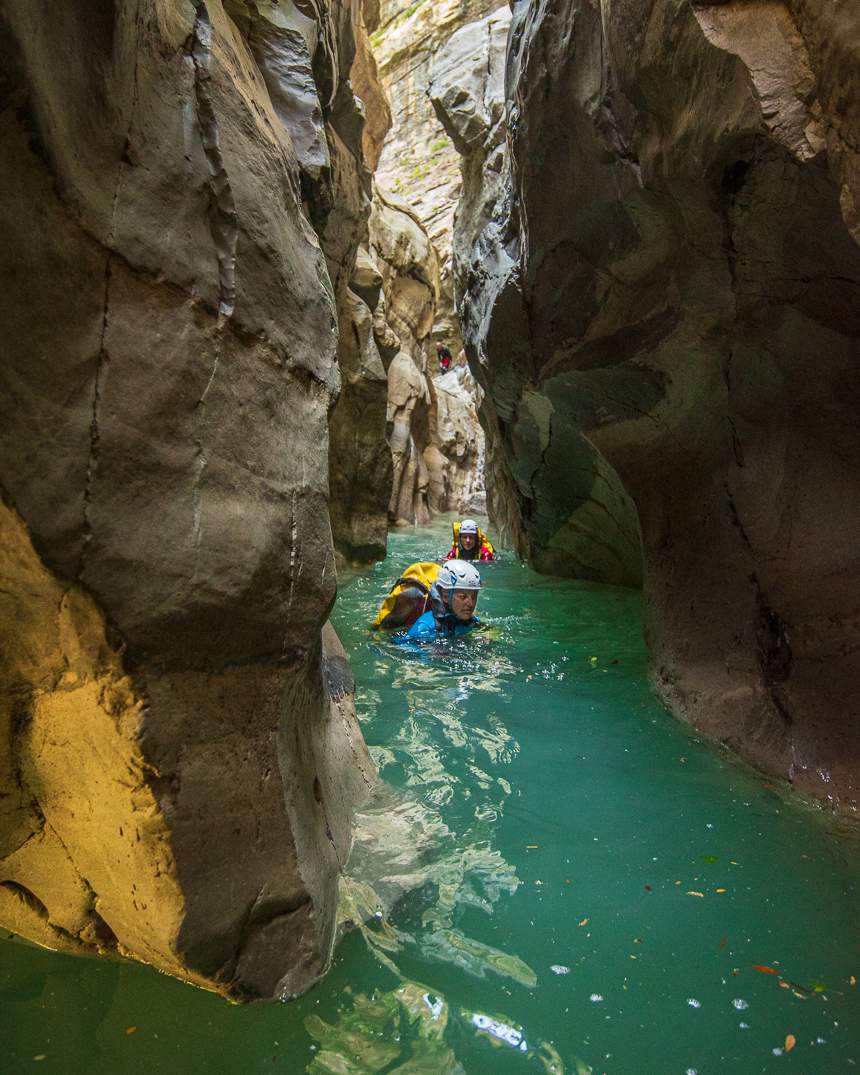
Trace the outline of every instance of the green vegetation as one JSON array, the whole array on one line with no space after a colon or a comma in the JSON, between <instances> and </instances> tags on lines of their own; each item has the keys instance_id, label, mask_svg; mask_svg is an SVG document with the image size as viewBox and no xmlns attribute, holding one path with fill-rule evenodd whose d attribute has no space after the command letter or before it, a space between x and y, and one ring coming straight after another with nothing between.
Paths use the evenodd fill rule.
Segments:
<instances>
[{"instance_id":1,"label":"green vegetation","mask_svg":"<svg viewBox=\"0 0 860 1075\"><path fill-rule=\"evenodd\" d=\"M427 0L417 0L397 16L390 24L375 31L370 37L371 46L375 49L384 41L388 33L395 29L406 20L412 16L415 12Z\"/></svg>"}]
</instances>

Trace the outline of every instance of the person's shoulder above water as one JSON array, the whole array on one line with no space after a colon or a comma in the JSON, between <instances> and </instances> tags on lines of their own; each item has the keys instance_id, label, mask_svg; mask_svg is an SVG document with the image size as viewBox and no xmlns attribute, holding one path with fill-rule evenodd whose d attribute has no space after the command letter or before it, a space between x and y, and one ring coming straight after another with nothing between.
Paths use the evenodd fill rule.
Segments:
<instances>
[{"instance_id":1,"label":"person's shoulder above water","mask_svg":"<svg viewBox=\"0 0 860 1075\"><path fill-rule=\"evenodd\" d=\"M471 519L465 519L460 522L453 522L452 527L452 547L444 556L445 561L456 559L466 561L477 561L489 562L495 559L495 551L491 543L475 521Z\"/></svg>"},{"instance_id":2,"label":"person's shoulder above water","mask_svg":"<svg viewBox=\"0 0 860 1075\"><path fill-rule=\"evenodd\" d=\"M394 641L409 639L434 639L437 634L436 624L434 615L432 611L427 611L420 616L407 631L399 635L393 636Z\"/></svg>"},{"instance_id":3,"label":"person's shoulder above water","mask_svg":"<svg viewBox=\"0 0 860 1075\"><path fill-rule=\"evenodd\" d=\"M480 575L474 566L467 562L451 559L441 568L431 589L432 602L430 610L423 613L405 633L396 637L394 641L429 641L437 638L459 636L467 633L480 624L474 614L481 583Z\"/></svg>"}]
</instances>

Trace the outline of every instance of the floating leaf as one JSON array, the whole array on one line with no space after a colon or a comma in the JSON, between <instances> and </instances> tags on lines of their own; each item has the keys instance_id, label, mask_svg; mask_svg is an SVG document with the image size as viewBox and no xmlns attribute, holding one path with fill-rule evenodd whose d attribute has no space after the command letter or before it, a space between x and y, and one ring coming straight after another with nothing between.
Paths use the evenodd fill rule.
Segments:
<instances>
[{"instance_id":1,"label":"floating leaf","mask_svg":"<svg viewBox=\"0 0 860 1075\"><path fill-rule=\"evenodd\" d=\"M583 926L588 922L588 918L586 918L578 924L580 925L578 926Z\"/></svg>"},{"instance_id":2,"label":"floating leaf","mask_svg":"<svg viewBox=\"0 0 860 1075\"><path fill-rule=\"evenodd\" d=\"M699 892L693 891L689 891L685 894L697 896L703 898L704 898L704 894Z\"/></svg>"},{"instance_id":3,"label":"floating leaf","mask_svg":"<svg viewBox=\"0 0 860 1075\"><path fill-rule=\"evenodd\" d=\"M126 1034L128 1035L134 1032L137 1028L133 1026L126 1029Z\"/></svg>"},{"instance_id":4,"label":"floating leaf","mask_svg":"<svg viewBox=\"0 0 860 1075\"><path fill-rule=\"evenodd\" d=\"M788 1034L785 1040L785 1051L788 1052L793 1048L796 1043L796 1039L794 1035Z\"/></svg>"},{"instance_id":5,"label":"floating leaf","mask_svg":"<svg viewBox=\"0 0 860 1075\"><path fill-rule=\"evenodd\" d=\"M645 887L647 891L651 891L652 889L650 885L646 885Z\"/></svg>"},{"instance_id":6,"label":"floating leaf","mask_svg":"<svg viewBox=\"0 0 860 1075\"><path fill-rule=\"evenodd\" d=\"M634 938L634 943L644 943L643 939L636 938L635 940Z\"/></svg>"},{"instance_id":7,"label":"floating leaf","mask_svg":"<svg viewBox=\"0 0 860 1075\"><path fill-rule=\"evenodd\" d=\"M715 863L718 859L714 856L710 855L708 856L701 856L701 861L708 863Z\"/></svg>"},{"instance_id":8,"label":"floating leaf","mask_svg":"<svg viewBox=\"0 0 860 1075\"><path fill-rule=\"evenodd\" d=\"M767 789L772 789L776 787L776 785L772 783L760 782L760 787Z\"/></svg>"},{"instance_id":9,"label":"floating leaf","mask_svg":"<svg viewBox=\"0 0 860 1075\"><path fill-rule=\"evenodd\" d=\"M826 987L824 983L820 981L812 979L809 983L810 989L817 993L823 992Z\"/></svg>"},{"instance_id":10,"label":"floating leaf","mask_svg":"<svg viewBox=\"0 0 860 1075\"><path fill-rule=\"evenodd\" d=\"M762 973L777 975L780 973L778 971L768 966L760 965L753 965L756 970Z\"/></svg>"},{"instance_id":11,"label":"floating leaf","mask_svg":"<svg viewBox=\"0 0 860 1075\"><path fill-rule=\"evenodd\" d=\"M779 982L780 987L785 988L790 988L789 983L782 981Z\"/></svg>"},{"instance_id":12,"label":"floating leaf","mask_svg":"<svg viewBox=\"0 0 860 1075\"><path fill-rule=\"evenodd\" d=\"M727 942L727 938L723 936L721 943L716 947L721 948L725 946Z\"/></svg>"}]
</instances>

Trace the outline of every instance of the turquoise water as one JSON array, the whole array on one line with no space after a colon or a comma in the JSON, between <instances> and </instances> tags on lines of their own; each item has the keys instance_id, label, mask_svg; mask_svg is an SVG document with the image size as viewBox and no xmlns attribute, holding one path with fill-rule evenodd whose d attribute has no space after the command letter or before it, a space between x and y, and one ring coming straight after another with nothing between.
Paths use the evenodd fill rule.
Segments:
<instances>
[{"instance_id":1,"label":"turquoise water","mask_svg":"<svg viewBox=\"0 0 860 1075\"><path fill-rule=\"evenodd\" d=\"M399 570L444 548L449 525L391 535L387 562L343 577L334 621L352 662L364 734L393 796L362 819L357 871L384 871L375 891L354 889L381 916L344 938L326 980L297 1002L239 1008L138 965L114 965L60 956L11 942L0 943L0 1073L53 1070L69 1075L307 1072L311 1075L527 1075L531 1073L643 1075L780 1072L828 1075L860 1067L860 1015L853 977L860 977L860 855L855 831L738 764L667 714L648 689L638 593L541 577L512 559L488 566L477 612L487 628L431 657L405 653L365 628Z\"/></svg>"}]
</instances>

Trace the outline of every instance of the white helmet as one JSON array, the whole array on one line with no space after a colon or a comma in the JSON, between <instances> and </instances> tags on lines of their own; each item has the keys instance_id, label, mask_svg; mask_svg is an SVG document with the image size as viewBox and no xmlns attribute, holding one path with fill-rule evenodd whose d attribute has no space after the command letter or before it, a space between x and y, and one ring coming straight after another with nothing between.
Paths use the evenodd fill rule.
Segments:
<instances>
[{"instance_id":1,"label":"white helmet","mask_svg":"<svg viewBox=\"0 0 860 1075\"><path fill-rule=\"evenodd\" d=\"M468 519L464 519L460 525L459 532L461 535L466 534L472 534L476 535L480 532L477 524L474 520Z\"/></svg>"},{"instance_id":2,"label":"white helmet","mask_svg":"<svg viewBox=\"0 0 860 1075\"><path fill-rule=\"evenodd\" d=\"M445 589L480 590L482 584L479 572L469 562L453 559L448 561L441 567L436 580L437 586Z\"/></svg>"}]
</instances>

